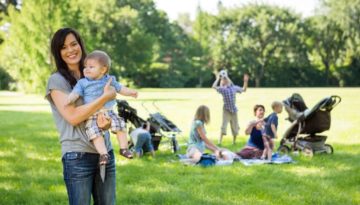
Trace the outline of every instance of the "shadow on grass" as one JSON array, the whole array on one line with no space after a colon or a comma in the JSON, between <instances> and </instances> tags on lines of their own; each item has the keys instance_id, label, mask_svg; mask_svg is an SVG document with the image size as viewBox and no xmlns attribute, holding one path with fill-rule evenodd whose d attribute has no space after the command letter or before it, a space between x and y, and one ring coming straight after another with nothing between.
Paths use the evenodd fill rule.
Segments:
<instances>
[{"instance_id":1,"label":"shadow on grass","mask_svg":"<svg viewBox=\"0 0 360 205\"><path fill-rule=\"evenodd\" d=\"M360 164L358 160L360 145L334 144L335 150L335 155L317 155L311 159L300 156L294 157L297 163L282 165L256 165L248 167L244 166L240 163L236 163L230 166L203 168L195 166L185 166L177 161L176 157L168 151L157 152L156 158L145 157L141 159L126 160L117 156L117 204L222 204L226 205L239 204L359 204L359 194ZM63 181L60 146L51 113L9 112L0 111L0 157L0 194L1 204L67 204L67 198L65 186Z\"/></svg>"}]
</instances>

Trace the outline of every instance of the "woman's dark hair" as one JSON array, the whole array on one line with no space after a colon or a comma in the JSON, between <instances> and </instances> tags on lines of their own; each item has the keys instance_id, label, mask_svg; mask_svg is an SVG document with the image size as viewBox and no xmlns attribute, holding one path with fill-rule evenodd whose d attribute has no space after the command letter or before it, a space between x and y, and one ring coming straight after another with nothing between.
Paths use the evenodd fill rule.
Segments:
<instances>
[{"instance_id":1,"label":"woman's dark hair","mask_svg":"<svg viewBox=\"0 0 360 205\"><path fill-rule=\"evenodd\" d=\"M256 106L255 104L253 111L254 109L254 114L256 114L256 111L260 108L262 108L265 112L265 107L263 105L257 104Z\"/></svg>"},{"instance_id":2,"label":"woman's dark hair","mask_svg":"<svg viewBox=\"0 0 360 205\"><path fill-rule=\"evenodd\" d=\"M81 78L84 77L83 74L84 64L84 60L86 56L86 53L83 41L78 33L78 32L71 28L62 28L55 32L53 36L51 43L51 51L55 61L57 70L69 83L72 87L74 87L77 81L73 75L71 74L67 65L64 61L61 56L61 49L63 48L66 37L70 34L74 35L81 48L82 52L82 56L80 61L80 65Z\"/></svg>"}]
</instances>

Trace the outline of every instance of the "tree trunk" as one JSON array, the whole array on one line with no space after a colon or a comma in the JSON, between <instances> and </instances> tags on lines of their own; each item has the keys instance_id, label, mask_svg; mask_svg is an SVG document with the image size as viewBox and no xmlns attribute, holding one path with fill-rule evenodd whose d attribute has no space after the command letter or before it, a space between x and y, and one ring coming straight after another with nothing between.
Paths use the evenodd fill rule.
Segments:
<instances>
[{"instance_id":1,"label":"tree trunk","mask_svg":"<svg viewBox=\"0 0 360 205\"><path fill-rule=\"evenodd\" d=\"M262 66L259 68L257 73L255 77L255 85L256 87L260 87L261 85L261 80L264 74L265 67L264 65L260 65Z\"/></svg>"},{"instance_id":2,"label":"tree trunk","mask_svg":"<svg viewBox=\"0 0 360 205\"><path fill-rule=\"evenodd\" d=\"M261 83L260 85L261 80L260 76L256 76L255 79L255 85L256 87L260 87Z\"/></svg>"},{"instance_id":3,"label":"tree trunk","mask_svg":"<svg viewBox=\"0 0 360 205\"><path fill-rule=\"evenodd\" d=\"M198 84L199 85L195 86L201 88L203 84L203 79L201 75L200 75L198 80Z\"/></svg>"},{"instance_id":4,"label":"tree trunk","mask_svg":"<svg viewBox=\"0 0 360 205\"><path fill-rule=\"evenodd\" d=\"M330 70L329 66L330 68L329 63L327 60L325 63L324 61L325 67L325 72L326 82L326 86L329 86L329 68Z\"/></svg>"}]
</instances>

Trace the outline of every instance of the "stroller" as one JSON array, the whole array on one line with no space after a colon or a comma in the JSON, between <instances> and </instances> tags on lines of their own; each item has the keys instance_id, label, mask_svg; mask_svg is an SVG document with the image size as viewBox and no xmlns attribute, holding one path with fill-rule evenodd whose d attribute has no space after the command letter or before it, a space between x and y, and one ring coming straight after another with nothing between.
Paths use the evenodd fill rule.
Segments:
<instances>
[{"instance_id":1,"label":"stroller","mask_svg":"<svg viewBox=\"0 0 360 205\"><path fill-rule=\"evenodd\" d=\"M302 97L299 94L295 93L283 102L285 110L288 112L289 116L288 120L292 123L284 134L279 146L278 151L283 153L287 153L292 150L297 150L302 151L305 156L313 156L314 153L322 153L333 154L333 147L330 145L325 143L327 136L316 134L328 130L329 130L331 122L330 111L341 102L341 98L338 96L332 96L324 98L311 109L308 109Z\"/></svg>"},{"instance_id":2,"label":"stroller","mask_svg":"<svg viewBox=\"0 0 360 205\"><path fill-rule=\"evenodd\" d=\"M153 144L154 150L158 150L161 141L163 137L169 140L165 141L166 142L170 143L171 148L174 153L180 149L178 142L176 138L178 134L182 131L173 123L169 120L163 115L158 112L150 114L148 119L146 120L150 122L150 133L152 137L151 139ZM130 106L128 102L124 100L117 100L118 115L123 118L127 124L128 120L134 127L141 127L146 121L137 115L137 110ZM130 148L134 146L132 143L128 143Z\"/></svg>"}]
</instances>

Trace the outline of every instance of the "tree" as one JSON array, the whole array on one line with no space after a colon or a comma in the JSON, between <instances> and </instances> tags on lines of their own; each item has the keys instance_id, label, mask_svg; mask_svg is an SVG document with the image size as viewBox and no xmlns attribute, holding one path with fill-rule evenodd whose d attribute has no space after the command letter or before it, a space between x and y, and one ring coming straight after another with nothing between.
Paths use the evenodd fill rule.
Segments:
<instances>
[{"instance_id":1,"label":"tree","mask_svg":"<svg viewBox=\"0 0 360 205\"><path fill-rule=\"evenodd\" d=\"M258 88L261 84L261 82L268 69L277 67L270 64L278 65L278 62L285 62L292 63L304 58L306 54L304 47L295 45L301 45L301 41L302 25L299 17L287 10L276 7L263 5L248 5L247 7L225 10L219 16L218 25L214 28L218 29L218 37L214 45L213 50L217 51L214 57L217 61L221 61L220 65L229 69L232 75L239 76L244 72L248 72L255 77L255 83Z\"/></svg>"},{"instance_id":2,"label":"tree","mask_svg":"<svg viewBox=\"0 0 360 205\"><path fill-rule=\"evenodd\" d=\"M194 69L196 76L197 85L201 86L204 84L208 84L209 87L213 83L209 81L213 78L213 72L221 68L215 63L219 61L214 60L218 55L214 54L215 50L213 48L214 43L216 42L217 36L217 18L213 15L201 10L200 5L197 9L197 16L193 24L193 32L192 36L194 40L198 44L197 49L195 46L193 61L194 65Z\"/></svg>"},{"instance_id":3,"label":"tree","mask_svg":"<svg viewBox=\"0 0 360 205\"><path fill-rule=\"evenodd\" d=\"M329 85L330 71L331 68L335 69L337 63L339 64L342 59L341 57L345 50L346 37L343 31L337 23L330 19L326 16L315 16L308 19L309 23L309 35L310 33L308 44L309 42L312 52L312 58L315 59L319 56L321 63L325 70L326 85Z\"/></svg>"},{"instance_id":4,"label":"tree","mask_svg":"<svg viewBox=\"0 0 360 205\"><path fill-rule=\"evenodd\" d=\"M8 12L11 25L11 29L9 31L9 35L2 48L1 62L5 69L5 70L9 72L13 78L17 80L19 89L30 92L39 92L44 90L46 83L46 81L51 72L51 58L49 41L55 30L61 26L62 20L61 9L68 5L60 1L55 1L37 0L35 1L25 1L20 12L17 11L14 7L10 6Z\"/></svg>"},{"instance_id":5,"label":"tree","mask_svg":"<svg viewBox=\"0 0 360 205\"><path fill-rule=\"evenodd\" d=\"M336 68L334 74L338 80L340 86L350 85L353 86L360 85L360 79L353 76L360 72L359 64L360 60L360 0L346 0L342 1L330 0L322 0L323 14L327 16L331 21L336 23L343 31L343 35L347 37L344 46L344 55L340 64Z\"/></svg>"}]
</instances>

